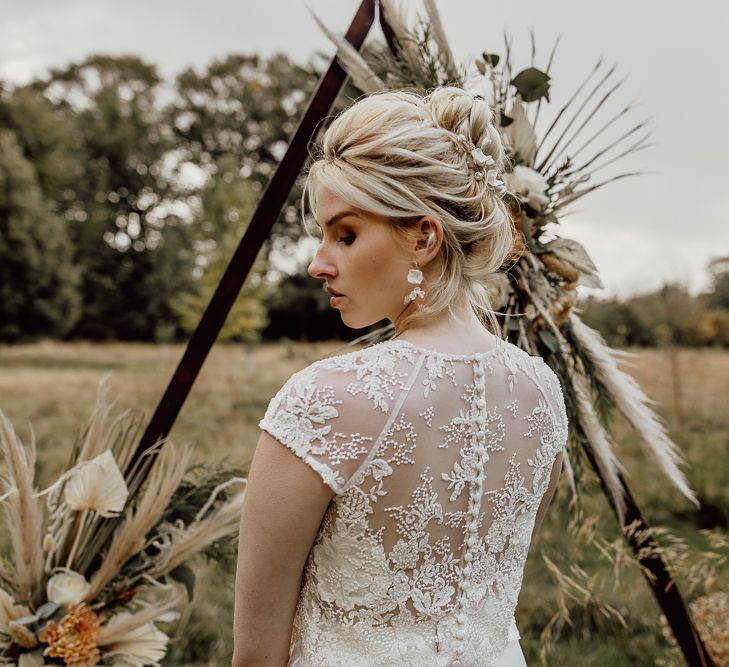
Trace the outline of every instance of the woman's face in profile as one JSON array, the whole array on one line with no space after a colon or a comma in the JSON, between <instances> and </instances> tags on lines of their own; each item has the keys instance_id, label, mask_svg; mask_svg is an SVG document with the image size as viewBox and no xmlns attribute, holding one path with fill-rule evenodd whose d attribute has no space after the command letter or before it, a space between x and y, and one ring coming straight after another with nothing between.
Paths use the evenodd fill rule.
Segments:
<instances>
[{"instance_id":1,"label":"woman's face in profile","mask_svg":"<svg viewBox=\"0 0 729 667\"><path fill-rule=\"evenodd\" d=\"M308 270L310 275L325 281L325 287L343 296L331 298L331 305L340 311L343 322L351 328L359 329L387 318L393 321L405 310L404 298L413 287L407 281L408 270L414 266L402 247L396 241L392 226L385 218L354 208L322 186L317 192L317 221L323 237Z\"/></svg>"}]
</instances>

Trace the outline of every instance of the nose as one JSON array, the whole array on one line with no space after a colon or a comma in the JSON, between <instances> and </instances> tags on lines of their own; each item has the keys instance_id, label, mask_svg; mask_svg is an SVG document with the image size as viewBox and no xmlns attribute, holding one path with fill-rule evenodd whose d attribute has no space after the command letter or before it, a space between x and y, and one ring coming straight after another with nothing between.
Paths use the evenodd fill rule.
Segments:
<instances>
[{"instance_id":1,"label":"nose","mask_svg":"<svg viewBox=\"0 0 729 667\"><path fill-rule=\"evenodd\" d=\"M320 245L317 250L312 261L311 262L308 267L308 274L315 278L324 279L336 276L337 274L336 268L330 260L329 261L322 252L322 245Z\"/></svg>"}]
</instances>

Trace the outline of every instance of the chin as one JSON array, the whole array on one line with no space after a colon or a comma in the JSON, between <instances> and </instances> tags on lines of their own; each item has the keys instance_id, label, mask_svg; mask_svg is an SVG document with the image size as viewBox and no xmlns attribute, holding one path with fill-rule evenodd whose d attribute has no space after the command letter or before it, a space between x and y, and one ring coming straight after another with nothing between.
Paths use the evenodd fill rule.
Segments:
<instances>
[{"instance_id":1,"label":"chin","mask_svg":"<svg viewBox=\"0 0 729 667\"><path fill-rule=\"evenodd\" d=\"M354 329L361 329L372 325L382 321L385 317L385 315L377 316L364 316L361 314L350 314L339 311L343 322L348 327Z\"/></svg>"}]
</instances>

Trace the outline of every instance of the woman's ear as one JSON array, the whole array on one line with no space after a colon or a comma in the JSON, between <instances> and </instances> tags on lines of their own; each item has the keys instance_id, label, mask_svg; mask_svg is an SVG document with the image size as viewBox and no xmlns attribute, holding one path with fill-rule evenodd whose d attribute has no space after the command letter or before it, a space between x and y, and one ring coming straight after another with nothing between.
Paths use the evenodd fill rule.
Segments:
<instances>
[{"instance_id":1,"label":"woman's ear","mask_svg":"<svg viewBox=\"0 0 729 667\"><path fill-rule=\"evenodd\" d=\"M419 256L418 260L421 265L427 264L437 255L442 241L443 234L441 224L436 218L429 216L425 216L419 220L418 225L419 237L416 246L416 252Z\"/></svg>"}]
</instances>

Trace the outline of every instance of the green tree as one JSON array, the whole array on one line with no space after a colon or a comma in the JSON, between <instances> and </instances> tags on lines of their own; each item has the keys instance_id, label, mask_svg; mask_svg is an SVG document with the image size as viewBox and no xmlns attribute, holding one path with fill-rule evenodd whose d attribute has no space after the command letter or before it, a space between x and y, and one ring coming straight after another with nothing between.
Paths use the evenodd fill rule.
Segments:
<instances>
[{"instance_id":1,"label":"green tree","mask_svg":"<svg viewBox=\"0 0 729 667\"><path fill-rule=\"evenodd\" d=\"M192 227L195 235L201 276L194 289L177 297L173 305L185 331L189 334L195 329L217 286L247 226L255 206L255 197L249 183L241 177L237 160L232 154L220 158L210 183L202 192L201 207ZM260 332L268 322L263 301L267 288L263 281L266 254L264 249L260 254L233 307L220 334L220 340L258 341L260 337Z\"/></svg>"},{"instance_id":2,"label":"green tree","mask_svg":"<svg viewBox=\"0 0 729 667\"><path fill-rule=\"evenodd\" d=\"M65 219L73 219L76 212L72 210L75 187L84 174L83 136L78 127L73 110L55 106L31 85L19 87L0 95L0 125L13 130L24 155L33 165L44 198L56 213Z\"/></svg>"},{"instance_id":3,"label":"green tree","mask_svg":"<svg viewBox=\"0 0 729 667\"><path fill-rule=\"evenodd\" d=\"M160 80L155 67L135 57L92 56L81 63L52 71L48 78L33 85L51 103L56 114L73 118L82 156L82 173L64 188L64 207L76 253L75 260L82 270L83 311L72 334L81 337L152 340L163 332L166 337L177 327L171 301L192 279L194 254L185 234L185 222L177 212L179 193L166 165L173 155L175 147L165 123L158 95ZM176 267L172 276L168 275L170 266Z\"/></svg>"},{"instance_id":4,"label":"green tree","mask_svg":"<svg viewBox=\"0 0 729 667\"><path fill-rule=\"evenodd\" d=\"M711 288L707 296L707 305L714 308L720 309L729 310L729 257L720 257L714 259L709 263L708 268L711 279Z\"/></svg>"},{"instance_id":5,"label":"green tree","mask_svg":"<svg viewBox=\"0 0 729 667\"><path fill-rule=\"evenodd\" d=\"M319 76L312 65L302 66L296 64L281 53L267 59L254 55L233 54L214 62L200 74L189 68L176 79L177 99L169 106L170 124L188 161L211 173L220 159L228 154L236 157L243 178L249 180L256 196L262 191L285 152L290 138L311 97ZM270 248L296 244L302 233L299 210L301 189L298 183L292 190L272 231Z\"/></svg>"},{"instance_id":6,"label":"green tree","mask_svg":"<svg viewBox=\"0 0 729 667\"><path fill-rule=\"evenodd\" d=\"M35 338L40 336L61 337L73 326L79 314L78 271L73 267L71 246L63 222L50 211L43 199L37 177L32 165L24 156L15 135L10 130L0 130L0 340L11 342Z\"/></svg>"}]
</instances>

